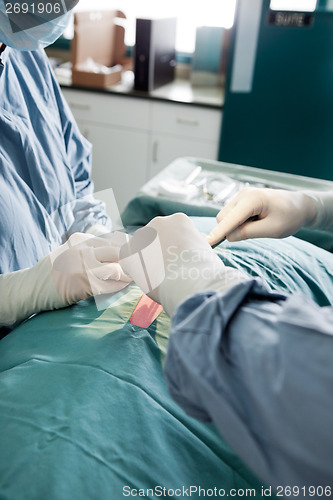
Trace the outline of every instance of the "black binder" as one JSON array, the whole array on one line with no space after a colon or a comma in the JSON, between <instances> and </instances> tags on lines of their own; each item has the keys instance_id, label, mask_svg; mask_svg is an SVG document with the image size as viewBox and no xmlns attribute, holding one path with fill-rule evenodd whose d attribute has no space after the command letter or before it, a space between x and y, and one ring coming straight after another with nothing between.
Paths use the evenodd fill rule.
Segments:
<instances>
[{"instance_id":1,"label":"black binder","mask_svg":"<svg viewBox=\"0 0 333 500\"><path fill-rule=\"evenodd\" d=\"M176 18L152 19L143 19L141 18L136 20L136 38L134 62L134 71L135 75L134 82L134 89L142 91L150 91L154 89L170 82L174 79L175 69L175 50L176 28Z\"/></svg>"}]
</instances>

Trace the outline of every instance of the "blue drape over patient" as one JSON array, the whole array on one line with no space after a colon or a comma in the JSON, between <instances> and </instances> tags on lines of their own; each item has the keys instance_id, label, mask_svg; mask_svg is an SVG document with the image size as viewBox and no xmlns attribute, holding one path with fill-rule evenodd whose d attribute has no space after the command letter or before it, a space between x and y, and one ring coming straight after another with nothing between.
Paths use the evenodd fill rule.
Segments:
<instances>
[{"instance_id":1,"label":"blue drape over patient","mask_svg":"<svg viewBox=\"0 0 333 500\"><path fill-rule=\"evenodd\" d=\"M213 422L231 447L262 480L272 486L319 487L332 486L333 479L332 468L333 442L331 438L333 407L332 399L333 373L332 369L333 349L333 308L319 306L302 294L288 295L269 291L260 280L249 280L240 283L223 292L207 291L198 294L183 302L173 318L165 368L170 393L188 414L206 422ZM312 496L305 493L304 498Z\"/></svg>"},{"instance_id":2,"label":"blue drape over patient","mask_svg":"<svg viewBox=\"0 0 333 500\"><path fill-rule=\"evenodd\" d=\"M91 144L81 135L77 126L56 82L44 51L20 52L7 47L2 56L4 66L0 75L0 261L0 274L32 266L43 256L61 243L65 237L76 231L84 231L96 223L107 225L109 221L100 202L95 201L92 196L93 184L90 179L91 161Z\"/></svg>"},{"instance_id":3,"label":"blue drape over patient","mask_svg":"<svg viewBox=\"0 0 333 500\"><path fill-rule=\"evenodd\" d=\"M331 253L294 237L277 240L264 238L233 242L224 241L216 251L225 264L244 271L250 279L221 292L205 290L192 296L180 304L172 320L166 360L164 366L170 393L188 414L206 422L213 422L232 448L257 475L265 483L272 486L318 487L333 486L332 458L333 454L332 426L333 418L332 388L333 384L333 258ZM194 219L199 230L206 231L209 221L202 217ZM311 488L302 491L302 498L311 498Z\"/></svg>"}]
</instances>

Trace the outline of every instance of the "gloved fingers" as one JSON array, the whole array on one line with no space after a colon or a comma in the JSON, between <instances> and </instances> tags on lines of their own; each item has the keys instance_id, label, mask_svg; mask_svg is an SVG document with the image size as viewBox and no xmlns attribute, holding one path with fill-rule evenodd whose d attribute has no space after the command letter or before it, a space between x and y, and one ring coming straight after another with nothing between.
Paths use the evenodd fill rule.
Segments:
<instances>
[{"instance_id":1,"label":"gloved fingers","mask_svg":"<svg viewBox=\"0 0 333 500\"><path fill-rule=\"evenodd\" d=\"M251 220L240 225L233 231L229 233L226 237L227 241L234 242L254 238L277 237L278 233L278 229L274 223L270 219L269 223L266 219L261 219L257 220Z\"/></svg>"},{"instance_id":2,"label":"gloved fingers","mask_svg":"<svg viewBox=\"0 0 333 500\"><path fill-rule=\"evenodd\" d=\"M108 264L97 263L97 266L87 271L89 281L93 295L98 295L108 293L113 293L119 291L127 286L132 280L131 278L126 275L123 271L121 267L118 263L106 263Z\"/></svg>"},{"instance_id":3,"label":"gloved fingers","mask_svg":"<svg viewBox=\"0 0 333 500\"><path fill-rule=\"evenodd\" d=\"M95 252L96 259L101 262L118 262L119 258L120 247L129 241L130 236L125 233L118 231L116 231L108 234L106 238L102 237L96 239L99 240L95 242L91 242ZM101 243L104 242L104 244Z\"/></svg>"},{"instance_id":4,"label":"gloved fingers","mask_svg":"<svg viewBox=\"0 0 333 500\"><path fill-rule=\"evenodd\" d=\"M216 217L217 222L220 223L234 208L237 205L238 201L238 196L237 196L234 198L222 208L219 212Z\"/></svg>"},{"instance_id":5,"label":"gloved fingers","mask_svg":"<svg viewBox=\"0 0 333 500\"><path fill-rule=\"evenodd\" d=\"M163 280L165 275L162 243L159 232L151 226L148 225L138 230L137 230L127 243L123 245L120 251L119 261L123 269L136 283L144 292L148 294L157 288Z\"/></svg>"},{"instance_id":6,"label":"gloved fingers","mask_svg":"<svg viewBox=\"0 0 333 500\"><path fill-rule=\"evenodd\" d=\"M185 213L179 212L171 215L165 216L160 216L156 217L149 222L146 227L150 227L154 228L158 232L166 228L172 227L175 228L181 228L186 227L186 229L193 229L197 231L194 223Z\"/></svg>"},{"instance_id":7,"label":"gloved fingers","mask_svg":"<svg viewBox=\"0 0 333 500\"><path fill-rule=\"evenodd\" d=\"M133 280L125 274L120 264L118 263L109 263L103 264L99 263L99 265L92 270L96 277L102 280L106 280L125 281L127 284Z\"/></svg>"},{"instance_id":8,"label":"gloved fingers","mask_svg":"<svg viewBox=\"0 0 333 500\"><path fill-rule=\"evenodd\" d=\"M110 246L99 247L95 247L94 249L94 253L97 260L98 261L103 263L110 262L118 262L119 258L120 247L115 247L110 245Z\"/></svg>"},{"instance_id":9,"label":"gloved fingers","mask_svg":"<svg viewBox=\"0 0 333 500\"><path fill-rule=\"evenodd\" d=\"M88 273L88 277L91 289L92 295L94 296L103 294L114 293L119 291L123 289L129 285L129 282L123 281L109 280L105 280L97 278L90 270Z\"/></svg>"},{"instance_id":10,"label":"gloved fingers","mask_svg":"<svg viewBox=\"0 0 333 500\"><path fill-rule=\"evenodd\" d=\"M237 195L232 198L232 200L225 205L216 216L217 221L220 222L231 212L237 207L243 211L245 219L251 217L259 215L264 211L264 207L267 203L268 199L272 196L271 189L263 188L250 187L246 187L241 190ZM267 197L267 192L268 190L270 193ZM245 218L245 213L247 215Z\"/></svg>"},{"instance_id":11,"label":"gloved fingers","mask_svg":"<svg viewBox=\"0 0 333 500\"><path fill-rule=\"evenodd\" d=\"M127 242L128 242L131 236L124 232L120 231L114 231L109 233L102 236L102 239L106 240L108 243L112 244L112 246L120 248L123 245Z\"/></svg>"},{"instance_id":12,"label":"gloved fingers","mask_svg":"<svg viewBox=\"0 0 333 500\"><path fill-rule=\"evenodd\" d=\"M211 231L207 237L207 240L210 245L214 245L224 239L242 225L250 218L260 214L260 206L258 206L247 199L242 198L239 202L235 202L231 208L226 206L219 214L220 223Z\"/></svg>"},{"instance_id":13,"label":"gloved fingers","mask_svg":"<svg viewBox=\"0 0 333 500\"><path fill-rule=\"evenodd\" d=\"M109 234L105 242L104 247L96 247L95 252L96 258L101 262L118 262L119 258L120 249L123 245L128 244L132 236L125 233L118 231Z\"/></svg>"},{"instance_id":14,"label":"gloved fingers","mask_svg":"<svg viewBox=\"0 0 333 500\"><path fill-rule=\"evenodd\" d=\"M87 248L82 252L82 256L86 272L92 274L98 278L98 279L105 280L126 281L128 284L131 280L124 272L121 266L118 262L100 262L96 257L96 248Z\"/></svg>"},{"instance_id":15,"label":"gloved fingers","mask_svg":"<svg viewBox=\"0 0 333 500\"><path fill-rule=\"evenodd\" d=\"M175 213L175 214L168 216L154 218L146 227L152 228L157 232L164 254L169 253L171 248L175 246L179 247L180 250L205 248L209 249L209 245L207 245L206 238L199 232L194 223L188 216L182 213Z\"/></svg>"}]
</instances>

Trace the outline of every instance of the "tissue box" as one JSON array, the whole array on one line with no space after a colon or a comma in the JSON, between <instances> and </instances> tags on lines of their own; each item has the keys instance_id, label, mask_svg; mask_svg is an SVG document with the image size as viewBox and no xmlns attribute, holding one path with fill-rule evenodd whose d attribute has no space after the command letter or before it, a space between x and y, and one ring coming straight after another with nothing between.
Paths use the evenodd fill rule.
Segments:
<instances>
[{"instance_id":1,"label":"tissue box","mask_svg":"<svg viewBox=\"0 0 333 500\"><path fill-rule=\"evenodd\" d=\"M125 32L125 28L117 23L117 19L125 19L124 13L117 10L111 11L97 11L77 12L74 16L74 37L71 46L72 78L72 84L80 86L102 88L112 85L120 81L122 70L131 68L131 61L126 58L126 48L124 40ZM107 73L79 70L79 66L90 58L96 63L111 68L118 65L123 66L114 72Z\"/></svg>"}]
</instances>

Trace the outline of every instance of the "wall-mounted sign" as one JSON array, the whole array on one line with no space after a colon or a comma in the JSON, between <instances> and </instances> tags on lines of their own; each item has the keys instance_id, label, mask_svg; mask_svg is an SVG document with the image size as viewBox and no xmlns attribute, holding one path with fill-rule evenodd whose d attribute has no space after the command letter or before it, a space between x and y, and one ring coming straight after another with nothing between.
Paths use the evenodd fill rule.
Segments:
<instances>
[{"instance_id":1,"label":"wall-mounted sign","mask_svg":"<svg viewBox=\"0 0 333 500\"><path fill-rule=\"evenodd\" d=\"M301 12L279 11L270 11L268 18L268 24L276 26L297 27L308 27L312 25L314 21L314 15L306 12Z\"/></svg>"}]
</instances>

